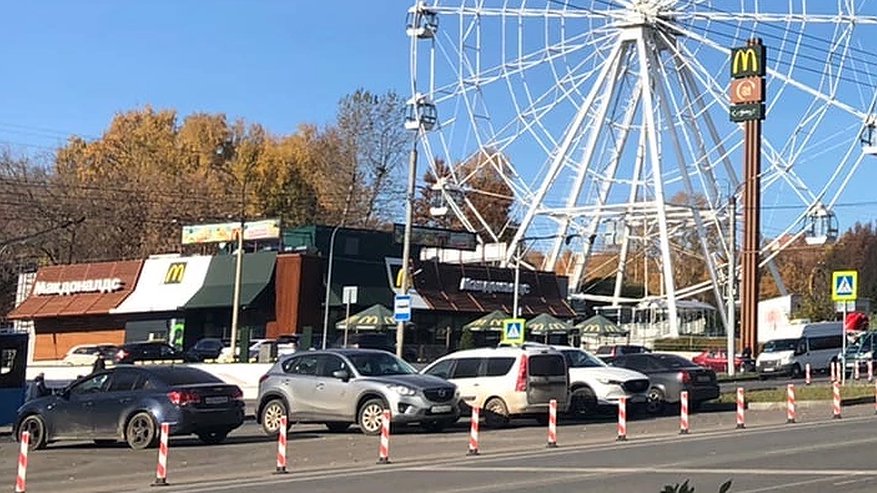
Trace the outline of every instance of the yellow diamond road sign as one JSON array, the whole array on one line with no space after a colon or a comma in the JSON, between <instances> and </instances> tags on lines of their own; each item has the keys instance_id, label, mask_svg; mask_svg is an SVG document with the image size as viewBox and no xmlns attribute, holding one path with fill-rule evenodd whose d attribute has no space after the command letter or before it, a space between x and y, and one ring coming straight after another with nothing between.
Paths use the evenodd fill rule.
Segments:
<instances>
[{"instance_id":1,"label":"yellow diamond road sign","mask_svg":"<svg viewBox=\"0 0 877 493\"><path fill-rule=\"evenodd\" d=\"M832 275L832 301L855 301L857 298L857 271L834 271Z\"/></svg>"},{"instance_id":2,"label":"yellow diamond road sign","mask_svg":"<svg viewBox=\"0 0 877 493\"><path fill-rule=\"evenodd\" d=\"M503 322L503 331L501 343L504 344L524 344L524 329L525 319L505 319Z\"/></svg>"}]
</instances>

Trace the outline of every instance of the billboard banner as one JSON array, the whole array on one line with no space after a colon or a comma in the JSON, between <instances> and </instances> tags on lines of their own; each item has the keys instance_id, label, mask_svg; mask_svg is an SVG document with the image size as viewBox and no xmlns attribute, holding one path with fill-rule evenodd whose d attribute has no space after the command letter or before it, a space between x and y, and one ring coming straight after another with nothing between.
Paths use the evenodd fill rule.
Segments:
<instances>
[{"instance_id":1,"label":"billboard banner","mask_svg":"<svg viewBox=\"0 0 877 493\"><path fill-rule=\"evenodd\" d=\"M183 226L181 242L184 245L209 243L230 242L235 240L237 232L240 228L240 222L193 225ZM268 219L266 220L244 222L244 241L257 240L276 239L280 237L280 219Z\"/></svg>"}]
</instances>

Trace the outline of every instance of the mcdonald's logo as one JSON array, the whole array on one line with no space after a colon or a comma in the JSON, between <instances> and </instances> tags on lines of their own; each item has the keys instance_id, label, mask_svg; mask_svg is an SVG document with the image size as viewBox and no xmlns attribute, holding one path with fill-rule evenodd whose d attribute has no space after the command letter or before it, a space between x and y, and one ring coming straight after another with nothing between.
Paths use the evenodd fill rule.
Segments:
<instances>
[{"instance_id":1,"label":"mcdonald's logo","mask_svg":"<svg viewBox=\"0 0 877 493\"><path fill-rule=\"evenodd\" d=\"M766 50L765 45L757 45L735 48L731 50L731 78L738 78L751 77L755 76L762 77L765 75Z\"/></svg>"},{"instance_id":2,"label":"mcdonald's logo","mask_svg":"<svg viewBox=\"0 0 877 493\"><path fill-rule=\"evenodd\" d=\"M186 262L176 262L170 264L166 273L164 280L164 284L180 284L183 280L186 268Z\"/></svg>"}]
</instances>

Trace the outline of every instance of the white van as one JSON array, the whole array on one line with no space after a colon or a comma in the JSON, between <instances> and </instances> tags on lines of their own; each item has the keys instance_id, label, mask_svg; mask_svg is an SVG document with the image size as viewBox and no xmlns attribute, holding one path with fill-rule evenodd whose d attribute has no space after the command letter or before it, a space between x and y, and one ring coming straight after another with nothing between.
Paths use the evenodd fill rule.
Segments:
<instances>
[{"instance_id":1,"label":"white van","mask_svg":"<svg viewBox=\"0 0 877 493\"><path fill-rule=\"evenodd\" d=\"M791 325L783 330L783 338L770 340L766 342L756 361L756 368L760 378L766 378L771 375L790 375L794 377L801 377L808 362L811 367L811 371L827 371L831 362L836 359L843 346L843 325L841 321L833 322L803 323Z\"/></svg>"},{"instance_id":2,"label":"white van","mask_svg":"<svg viewBox=\"0 0 877 493\"><path fill-rule=\"evenodd\" d=\"M463 403L468 407L478 407L484 410L482 416L488 427L501 427L506 425L511 418L529 416L547 423L549 400L556 399L559 412L565 412L568 406L569 384L566 361L563 355L556 350L544 346L536 348L526 346L487 348L459 351L443 357L421 371L422 374L437 376L453 383L459 388Z\"/></svg>"}]
</instances>

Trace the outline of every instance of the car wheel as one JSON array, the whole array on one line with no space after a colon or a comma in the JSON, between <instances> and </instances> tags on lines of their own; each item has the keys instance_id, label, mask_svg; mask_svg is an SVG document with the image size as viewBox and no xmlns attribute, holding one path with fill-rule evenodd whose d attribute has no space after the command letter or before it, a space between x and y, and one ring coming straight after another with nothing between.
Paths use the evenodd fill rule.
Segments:
<instances>
[{"instance_id":1,"label":"car wheel","mask_svg":"<svg viewBox=\"0 0 877 493\"><path fill-rule=\"evenodd\" d=\"M230 430L224 429L219 430L213 430L202 432L197 433L198 438L204 443L209 445L213 445L221 443L225 440L230 432Z\"/></svg>"},{"instance_id":2,"label":"car wheel","mask_svg":"<svg viewBox=\"0 0 877 493\"><path fill-rule=\"evenodd\" d=\"M344 432L348 429L351 423L343 422L326 422L325 425L329 431L337 433Z\"/></svg>"},{"instance_id":3,"label":"car wheel","mask_svg":"<svg viewBox=\"0 0 877 493\"><path fill-rule=\"evenodd\" d=\"M387 408L387 404L382 399L376 398L372 398L363 403L358 414L358 424L363 434L372 436L381 434L383 412Z\"/></svg>"},{"instance_id":4,"label":"car wheel","mask_svg":"<svg viewBox=\"0 0 877 493\"><path fill-rule=\"evenodd\" d=\"M128 445L133 449L140 450L152 447L156 442L158 437L156 433L157 429L154 418L147 412L139 412L130 418L126 426L125 439Z\"/></svg>"},{"instance_id":5,"label":"car wheel","mask_svg":"<svg viewBox=\"0 0 877 493\"><path fill-rule=\"evenodd\" d=\"M792 368L791 370L791 374L792 378L798 379L802 377L803 373L801 367L797 362Z\"/></svg>"},{"instance_id":6,"label":"car wheel","mask_svg":"<svg viewBox=\"0 0 877 493\"><path fill-rule=\"evenodd\" d=\"M492 398L485 403L484 410L485 425L490 428L501 428L507 426L509 422L509 414L507 406L501 398Z\"/></svg>"},{"instance_id":7,"label":"car wheel","mask_svg":"<svg viewBox=\"0 0 877 493\"><path fill-rule=\"evenodd\" d=\"M287 416L287 407L281 399L272 399L263 407L260 418L263 431L268 435L275 435L279 433L281 420L282 416Z\"/></svg>"},{"instance_id":8,"label":"car wheel","mask_svg":"<svg viewBox=\"0 0 877 493\"><path fill-rule=\"evenodd\" d=\"M47 445L46 428L45 423L42 417L38 415L29 415L21 423L18 430L19 436L19 442L21 439L21 434L26 431L29 433L29 439L28 450L38 450L43 448Z\"/></svg>"},{"instance_id":9,"label":"car wheel","mask_svg":"<svg viewBox=\"0 0 877 493\"><path fill-rule=\"evenodd\" d=\"M569 410L570 414L576 417L583 417L589 415L595 414L597 409L597 399L595 394L590 387L585 386L577 388L573 391L570 397L570 406Z\"/></svg>"},{"instance_id":10,"label":"car wheel","mask_svg":"<svg viewBox=\"0 0 877 493\"><path fill-rule=\"evenodd\" d=\"M663 413L666 404L665 395L659 388L652 387L648 390L646 409L651 414L659 414Z\"/></svg>"}]
</instances>

